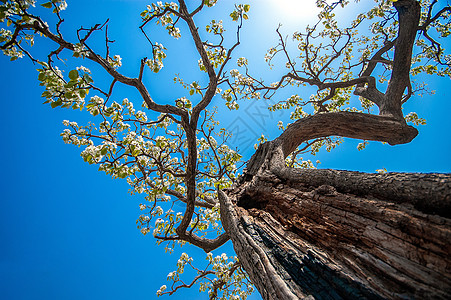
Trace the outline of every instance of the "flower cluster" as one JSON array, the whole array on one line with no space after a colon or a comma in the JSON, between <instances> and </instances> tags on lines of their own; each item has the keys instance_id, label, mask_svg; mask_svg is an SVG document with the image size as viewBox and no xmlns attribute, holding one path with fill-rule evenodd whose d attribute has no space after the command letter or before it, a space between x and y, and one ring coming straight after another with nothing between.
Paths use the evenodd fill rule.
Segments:
<instances>
[{"instance_id":1,"label":"flower cluster","mask_svg":"<svg viewBox=\"0 0 451 300\"><path fill-rule=\"evenodd\" d=\"M205 5L208 5L206 6L210 7L214 6L217 2L219 0L206 0L204 1Z\"/></svg>"},{"instance_id":2,"label":"flower cluster","mask_svg":"<svg viewBox=\"0 0 451 300\"><path fill-rule=\"evenodd\" d=\"M66 0L47 0L40 5L53 11L61 22L50 26L36 17L19 12L16 8L2 9L13 3L0 4L0 21L7 23L4 29L0 29L0 45L9 44L3 51L13 59L27 55L38 64L38 79L44 90L42 95L52 108L60 107L77 109L87 112L92 121L82 124L67 120L62 121L65 128L61 134L63 142L81 147L80 155L86 163L97 165L99 170L116 179L125 179L130 188L129 192L142 198L136 223L139 231L144 235L155 235L158 243L166 245L166 250L171 252L174 247L187 243L176 230L185 216L185 212L174 203L186 203L189 195L193 196L195 203L194 213L188 223L188 233L201 238L206 238L225 233L221 223L216 190L229 187L238 176L237 164L242 157L225 144L230 135L213 117L214 113L203 108L193 136L197 144L197 168L192 194L187 194L187 167L191 152L187 142L186 125L179 117L168 112L159 115L153 111L146 113L136 108L133 101L126 98L121 101L117 101L116 92L122 82L118 68L123 64L121 56L107 54L105 58L87 46L87 40L97 27L82 32L75 41L66 40L59 34L63 16L59 13L67 8ZM176 24L186 20L176 17L180 14L177 3L157 2L149 5L142 15L144 25L152 20L166 28L170 35L176 38L180 37L180 31ZM207 89L196 82L185 84L190 96L181 95L162 111L187 111L189 116L194 105L193 98L205 95ZM109 88L102 84L94 84L93 75L89 69L84 66L68 68L73 63L63 64L57 58L65 59L71 57L81 59L90 58L83 63L98 63L114 78ZM34 59L25 46L32 46L36 33L41 33L43 37L52 39L61 46L51 53L45 63ZM210 266L209 275L220 276L215 280L235 280L237 262L220 264L229 258L223 255L221 260L208 262ZM220 40L218 45L204 43L209 65L219 69L230 59L228 51ZM163 61L166 57L165 48L162 44L151 42L152 56L144 62L154 72L159 72L164 66ZM168 279L177 280L187 266L192 266L192 258L185 254L177 261L177 270L168 275ZM222 20L214 20L205 29L222 41L224 29ZM248 6L239 5L235 8L241 18L247 18ZM30 0L19 1L23 10L35 3ZM204 6L214 6L217 0L204 1ZM11 25L20 31L17 35L6 27ZM239 66L247 65L246 58L239 58ZM18 24L32 24L34 31L28 25L21 31ZM169 288L163 285L158 294L165 294ZM217 85L215 94L223 94L222 89ZM151 106L150 99L143 107ZM226 267L232 268L226 276ZM218 289L212 283L211 288ZM233 106L238 107L236 101Z\"/></svg>"},{"instance_id":3,"label":"flower cluster","mask_svg":"<svg viewBox=\"0 0 451 300\"><path fill-rule=\"evenodd\" d=\"M45 86L45 90L41 96L47 99L44 103L50 103L51 107L54 108L60 106L64 108L67 107L71 107L74 109L82 109L85 103L84 100L89 91L90 85L93 81L89 74L90 72L86 67L80 67L70 71L68 75L69 81L65 80L63 74L57 66L49 67L45 62L39 62L43 67L42 69L38 69L39 73L38 78L42 86Z\"/></svg>"},{"instance_id":4,"label":"flower cluster","mask_svg":"<svg viewBox=\"0 0 451 300\"><path fill-rule=\"evenodd\" d=\"M108 58L108 62L112 67L116 69L117 68L121 66L122 66L122 59L119 55L115 55L113 58L109 57Z\"/></svg>"},{"instance_id":5,"label":"flower cluster","mask_svg":"<svg viewBox=\"0 0 451 300\"><path fill-rule=\"evenodd\" d=\"M224 31L223 22L222 20L216 21L217 20L212 20L209 25L206 25L206 30L208 33L212 33L216 35L222 34Z\"/></svg>"},{"instance_id":6,"label":"flower cluster","mask_svg":"<svg viewBox=\"0 0 451 300\"><path fill-rule=\"evenodd\" d=\"M76 43L75 45L74 43L74 48L73 55L74 57L78 57L85 58L88 53L88 51L85 45L80 43Z\"/></svg>"},{"instance_id":7,"label":"flower cluster","mask_svg":"<svg viewBox=\"0 0 451 300\"><path fill-rule=\"evenodd\" d=\"M165 59L167 55L166 54L163 50L167 50L166 49L161 43L160 45L157 41L153 47L153 59L149 59L145 62L151 70L156 73L157 73L164 67L163 60L164 59Z\"/></svg>"},{"instance_id":8,"label":"flower cluster","mask_svg":"<svg viewBox=\"0 0 451 300\"><path fill-rule=\"evenodd\" d=\"M204 45L209 60L211 64L214 68L217 68L223 64L227 56L227 51L223 48L213 47L212 49L209 45ZM200 70L206 72L207 70L202 59L198 59L198 65Z\"/></svg>"},{"instance_id":9,"label":"flower cluster","mask_svg":"<svg viewBox=\"0 0 451 300\"><path fill-rule=\"evenodd\" d=\"M179 8L177 3L171 2L164 2L159 1L156 3L152 3L151 5L147 5L146 9L140 14L144 21L148 21L156 17L156 23L161 25L165 27L168 32L172 37L177 38L181 37L179 28L175 27L176 21L174 21L174 12L177 12Z\"/></svg>"},{"instance_id":10,"label":"flower cluster","mask_svg":"<svg viewBox=\"0 0 451 300\"><path fill-rule=\"evenodd\" d=\"M200 269L194 266L192 257L183 252L177 262L177 270L170 272L167 276L167 280L172 282L169 288L164 284L157 292L157 296L161 296L165 294L169 294L175 290L186 285L181 278L187 265L196 271L198 275L191 285L196 283L199 284L199 292L208 292L210 298L223 300L234 299L246 299L252 293L254 289L240 265L238 261L237 257L228 257L226 253L215 256L211 253L207 253L206 260L208 264L204 269Z\"/></svg>"}]
</instances>

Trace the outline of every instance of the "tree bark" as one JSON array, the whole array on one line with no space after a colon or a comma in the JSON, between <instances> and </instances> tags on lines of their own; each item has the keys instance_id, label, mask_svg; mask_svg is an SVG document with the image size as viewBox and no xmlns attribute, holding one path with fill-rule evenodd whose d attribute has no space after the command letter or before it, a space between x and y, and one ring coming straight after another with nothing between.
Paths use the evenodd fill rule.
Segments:
<instances>
[{"instance_id":1,"label":"tree bark","mask_svg":"<svg viewBox=\"0 0 451 300\"><path fill-rule=\"evenodd\" d=\"M368 174L356 172L331 170L304 170L285 167L285 157L303 141L334 134L343 136L379 139L383 141L395 143L407 143L416 136L417 130L394 118L348 113L331 113L315 115L298 121L289 126L283 134L273 141L262 144L250 160L241 178L232 188L219 192L222 222L233 244L240 261L264 299L451 299L451 174L390 173L386 174Z\"/></svg>"},{"instance_id":2,"label":"tree bark","mask_svg":"<svg viewBox=\"0 0 451 300\"><path fill-rule=\"evenodd\" d=\"M399 26L397 41L388 43L374 56L378 56L394 46L393 70L386 94L379 92L374 85L357 85L355 93L377 104L380 110L380 116L350 112L323 113L301 119L292 124L275 140L262 144L250 160L241 178L232 188L218 192L223 226L230 237L240 261L264 299L451 299L451 174L417 174L399 173L377 174L330 170L300 170L285 167L285 158L303 142L332 135L369 140L383 141L392 145L410 142L419 132L405 123L401 108L405 91L409 89L412 48L418 28L421 7L416 0L400 0L392 2L398 14ZM369 77L375 68L374 64L368 66L363 75Z\"/></svg>"},{"instance_id":3,"label":"tree bark","mask_svg":"<svg viewBox=\"0 0 451 300\"><path fill-rule=\"evenodd\" d=\"M341 171L337 175L344 180L339 185L333 179L326 185L321 177L328 172L339 172L330 170L316 170L305 172L286 168L283 173L289 177L268 170L260 172L238 186L220 193L222 220L242 264L264 299L369 299L451 299L451 220L449 220L451 176L443 174L408 174L392 173L380 175ZM443 209L430 214L430 208L416 207L410 199L425 199L425 191L444 200ZM376 183L374 188L364 189L368 182ZM362 188L354 189L359 181L363 184ZM378 186L377 182L392 182Z\"/></svg>"}]
</instances>

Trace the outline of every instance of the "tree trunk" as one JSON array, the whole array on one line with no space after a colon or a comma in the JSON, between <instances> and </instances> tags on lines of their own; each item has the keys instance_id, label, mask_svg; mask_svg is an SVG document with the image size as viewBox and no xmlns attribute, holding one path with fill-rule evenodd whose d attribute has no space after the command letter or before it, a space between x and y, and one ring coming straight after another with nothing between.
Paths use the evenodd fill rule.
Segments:
<instances>
[{"instance_id":1,"label":"tree trunk","mask_svg":"<svg viewBox=\"0 0 451 300\"><path fill-rule=\"evenodd\" d=\"M370 174L355 172L327 170L300 170L288 168L274 162L277 152L270 142L261 147L252 158L245 174L235 187L220 192L221 218L242 264L264 299L400 299L451 299L451 182L450 174L410 174L404 173Z\"/></svg>"},{"instance_id":2,"label":"tree trunk","mask_svg":"<svg viewBox=\"0 0 451 300\"><path fill-rule=\"evenodd\" d=\"M338 136L387 142L392 145L410 142L419 132L405 123L401 108L404 92L410 85L411 54L418 28L421 10L420 4L414 0L392 1L398 15L399 26L397 38L384 51L394 46L393 70L386 93L382 93L373 85L357 85L355 93L375 103L380 109L380 116L354 112L338 112L320 113L298 120L292 124L276 139L261 145L249 162L243 175L233 188L219 192L222 222L232 241L240 261L264 299L443 299L451 299L451 174L412 174L400 173L378 174L328 170L298 170L285 167L285 158L303 142L313 139L331 136ZM362 75L370 76L377 64L369 64Z\"/></svg>"},{"instance_id":3,"label":"tree trunk","mask_svg":"<svg viewBox=\"0 0 451 300\"><path fill-rule=\"evenodd\" d=\"M398 37L386 46L385 52L394 45L393 69L386 93L381 93L373 84L357 84L355 93L375 103L381 112L379 116L353 112L319 113L292 123L276 140L262 144L249 162L243 175L233 188L219 192L222 222L232 241L239 259L264 299L296 299L300 298L333 299L451 299L451 175L439 174L367 174L355 172L327 170L296 170L285 167L285 158L305 141L334 135L359 139L383 141L392 145L410 142L419 132L404 121L401 107L405 90L410 86L410 73L412 50L418 29L421 11L420 2L413 0L392 1L398 15ZM362 74L370 77L377 63L370 63Z\"/></svg>"}]
</instances>

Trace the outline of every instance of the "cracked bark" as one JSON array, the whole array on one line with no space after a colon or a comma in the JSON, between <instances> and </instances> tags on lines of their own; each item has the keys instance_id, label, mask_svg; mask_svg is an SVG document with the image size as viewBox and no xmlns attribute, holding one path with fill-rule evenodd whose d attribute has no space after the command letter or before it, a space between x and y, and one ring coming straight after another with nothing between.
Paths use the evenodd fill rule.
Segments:
<instances>
[{"instance_id":1,"label":"cracked bark","mask_svg":"<svg viewBox=\"0 0 451 300\"><path fill-rule=\"evenodd\" d=\"M331 135L380 140L393 144L408 143L417 135L416 129L391 117L342 112L316 115L295 122L275 140L262 144L250 160L240 181L230 189L219 192L221 208L221 219L242 264L264 299L402 299L451 299L451 175L447 174L393 173L383 174L369 174L357 172L332 170L309 170L286 168L284 158L305 140Z\"/></svg>"},{"instance_id":2,"label":"cracked bark","mask_svg":"<svg viewBox=\"0 0 451 300\"><path fill-rule=\"evenodd\" d=\"M241 262L264 299L301 299L311 297L315 299L450 299L451 293L451 174L392 173L377 174L332 170L304 170L285 167L284 159L302 140L330 134L331 130L342 136L364 135L368 127L365 123L351 122L352 126L341 126L340 117L330 119L318 130L318 120L323 121L325 114L310 117L292 125L279 138L261 145L251 159L240 181L233 188L219 192L221 207L221 219ZM393 126L399 126L400 130L386 130L384 141L393 140L408 142L417 134L406 123L390 121ZM381 124L369 127L387 126L385 117L373 116ZM361 116L346 113L345 117Z\"/></svg>"},{"instance_id":3,"label":"cracked bark","mask_svg":"<svg viewBox=\"0 0 451 300\"><path fill-rule=\"evenodd\" d=\"M418 26L420 7L416 0L400 0L393 3L399 15L399 30L397 40L380 51L395 47L392 76L386 94L379 92L372 86L357 85L355 93L375 102L380 110L380 116L347 112L317 114L297 121L291 125L275 140L262 144L250 160L240 180L231 188L218 192L221 209L221 220L232 241L240 261L264 299L451 299L451 174L388 173L377 174L332 170L306 170L287 168L284 159L304 141L333 135L386 142L392 145L408 143L418 134L417 130L405 123L401 109L403 93L410 83L409 73L413 43ZM375 66L369 66L366 73L371 73Z\"/></svg>"},{"instance_id":4,"label":"cracked bark","mask_svg":"<svg viewBox=\"0 0 451 300\"><path fill-rule=\"evenodd\" d=\"M316 182L303 180L305 175L297 170L285 170L291 177L285 178L267 170L261 172L238 187L220 193L222 218L241 262L264 299L301 299L310 297L316 299L451 299L451 220L444 215L449 217L451 180L448 174L406 174L392 173L380 175L340 171L342 178L351 177L362 182L374 182L374 176L391 183L388 187L393 191L404 188L404 183L420 186L419 190L426 190L447 200L448 213L430 214L414 207L409 198L414 198L415 190L404 198L400 194L396 200L379 196L378 192L352 194L352 183L342 192L332 185L320 184L322 180ZM315 178L313 171L306 176Z\"/></svg>"}]
</instances>

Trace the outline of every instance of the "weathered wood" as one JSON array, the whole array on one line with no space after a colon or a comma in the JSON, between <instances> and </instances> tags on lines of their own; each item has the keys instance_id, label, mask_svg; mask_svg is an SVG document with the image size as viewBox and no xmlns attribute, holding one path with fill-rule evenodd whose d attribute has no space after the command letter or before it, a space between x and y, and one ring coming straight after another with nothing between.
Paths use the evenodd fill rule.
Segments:
<instances>
[{"instance_id":1,"label":"weathered wood","mask_svg":"<svg viewBox=\"0 0 451 300\"><path fill-rule=\"evenodd\" d=\"M289 126L274 142L281 145L284 156L286 157L293 151L303 142L307 140L330 136L338 136L363 139L368 140L383 141L392 145L408 143L414 139L418 133L417 129L408 125L403 121L390 116L382 116L353 112L343 112L339 112L318 114L298 120Z\"/></svg>"},{"instance_id":2,"label":"weathered wood","mask_svg":"<svg viewBox=\"0 0 451 300\"><path fill-rule=\"evenodd\" d=\"M331 112L317 114L295 121L277 138L260 146L249 162L243 175L233 188L219 192L222 222L231 239L240 261L264 299L451 299L451 174L411 174L403 173L375 174L330 170L298 170L285 167L285 158L302 143L312 139L335 136L382 141L392 144L409 143L419 132L404 121L401 105L410 95L403 96L410 86L410 73L412 50L419 23L421 6L416 0L393 1L399 20L397 40L388 41L374 57L379 57L394 46L393 68L386 93L382 93L368 80L377 64L371 62L363 72L367 85L358 83L354 92L379 106L379 116L353 112Z\"/></svg>"},{"instance_id":3,"label":"weathered wood","mask_svg":"<svg viewBox=\"0 0 451 300\"><path fill-rule=\"evenodd\" d=\"M357 195L369 195L398 203L410 203L417 209L425 213L436 214L444 217L451 218L451 184L449 180L449 174L425 173L398 173L392 172L383 174L323 169L317 169L303 170L288 168L283 168L279 169L272 169L279 178L290 181L295 185L296 182L313 186L330 185L336 188L339 192L346 193L351 193Z\"/></svg>"},{"instance_id":4,"label":"weathered wood","mask_svg":"<svg viewBox=\"0 0 451 300\"><path fill-rule=\"evenodd\" d=\"M370 195L341 193L329 185L312 186L293 176L289 181L266 171L220 196L223 223L231 238L241 262L264 299L290 299L305 298L310 295L316 299L451 299L451 219L421 212L408 203L398 203L389 199L379 199ZM439 184L450 184L451 176L440 174ZM407 179L410 174L403 174Z\"/></svg>"}]
</instances>

